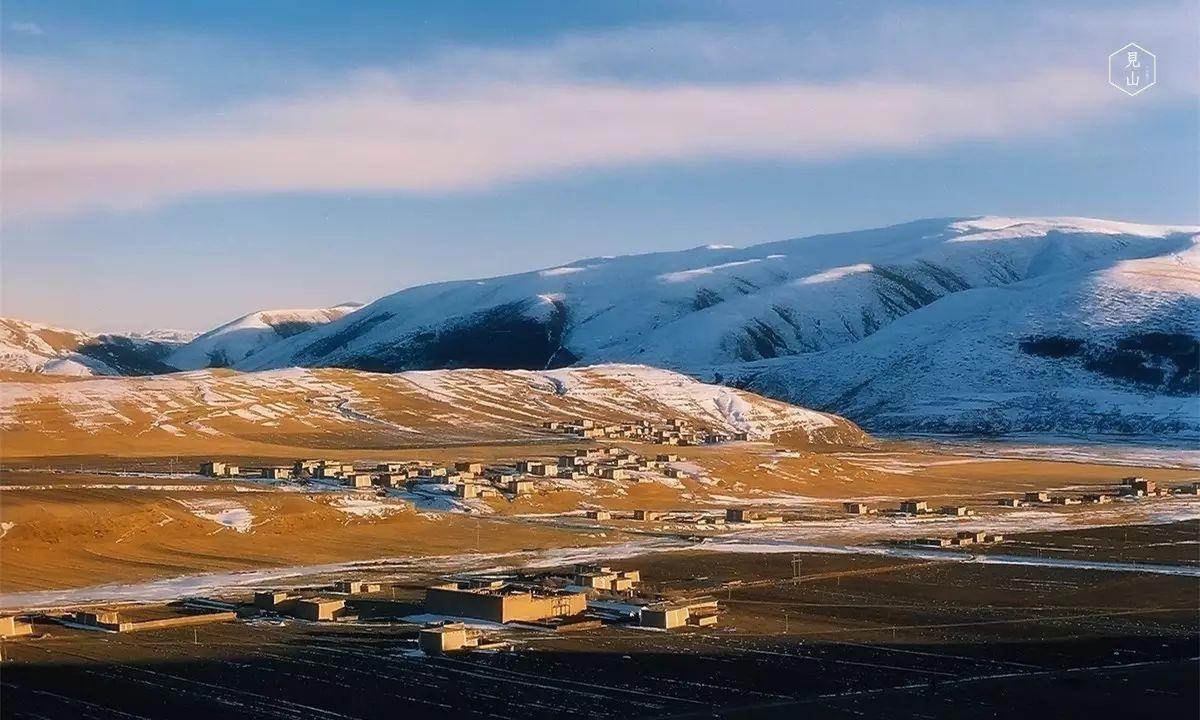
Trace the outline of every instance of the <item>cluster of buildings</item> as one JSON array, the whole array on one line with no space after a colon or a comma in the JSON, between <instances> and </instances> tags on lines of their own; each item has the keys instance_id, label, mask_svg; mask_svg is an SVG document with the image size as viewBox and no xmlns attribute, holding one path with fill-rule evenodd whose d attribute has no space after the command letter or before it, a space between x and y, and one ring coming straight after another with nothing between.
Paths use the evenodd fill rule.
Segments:
<instances>
[{"instance_id":1,"label":"cluster of buildings","mask_svg":"<svg viewBox=\"0 0 1200 720\"><path fill-rule=\"evenodd\" d=\"M937 514L956 517L965 517L972 516L976 513L965 506L955 505L949 505L931 509L927 500L909 499L901 502L898 509L884 511L890 514L911 515ZM874 515L880 511L862 502L852 501L843 503L844 512L855 515Z\"/></svg>"},{"instance_id":2,"label":"cluster of buildings","mask_svg":"<svg viewBox=\"0 0 1200 720\"><path fill-rule=\"evenodd\" d=\"M1006 507L1020 507L1028 505L1047 504L1061 505L1098 504L1111 503L1117 497L1137 498L1160 497L1183 494L1194 495L1200 494L1200 483L1195 482L1170 489L1158 486L1155 481L1135 476L1122 478L1119 488L1113 492L1084 494L1080 495L1052 495L1048 492L1042 491L1026 492L1023 497L1008 497L1000 500L999 505Z\"/></svg>"},{"instance_id":3,"label":"cluster of buildings","mask_svg":"<svg viewBox=\"0 0 1200 720\"><path fill-rule=\"evenodd\" d=\"M899 544L923 547L957 547L975 545L994 544L1002 542L1005 538L1002 534L979 531L961 531L952 536L934 537L900 541Z\"/></svg>"},{"instance_id":4,"label":"cluster of buildings","mask_svg":"<svg viewBox=\"0 0 1200 720\"><path fill-rule=\"evenodd\" d=\"M592 520L630 520L640 522L662 521L702 526L725 526L729 524L764 524L784 522L785 516L758 509L737 507L726 509L721 515L705 511L689 510L659 510L637 509L630 511L621 511L602 509L591 509L584 511L585 517Z\"/></svg>"},{"instance_id":5,"label":"cluster of buildings","mask_svg":"<svg viewBox=\"0 0 1200 720\"><path fill-rule=\"evenodd\" d=\"M295 592L280 590L265 590L254 593L253 606L259 610L271 612L312 621L344 621L357 619L347 604L346 597L327 597L323 595L306 595ZM382 590L382 584L358 580L343 579L335 582L326 592L349 596L376 593Z\"/></svg>"},{"instance_id":6,"label":"cluster of buildings","mask_svg":"<svg viewBox=\"0 0 1200 720\"><path fill-rule=\"evenodd\" d=\"M750 523L755 524L778 523L783 521L782 515L776 514L771 514L764 511L746 508L727 508L725 512L725 520L729 523Z\"/></svg>"},{"instance_id":7,"label":"cluster of buildings","mask_svg":"<svg viewBox=\"0 0 1200 720\"><path fill-rule=\"evenodd\" d=\"M663 629L710 626L717 623L719 611L717 600L709 597L667 600L640 596L640 571L593 564L580 564L568 575L549 575L532 578L458 578L430 587L426 590L424 609L426 613L445 616L445 622L431 624L421 631L419 643L426 652L439 653L478 647L483 634L463 624L475 620L501 624L512 623L563 632L598 628L606 622L632 622L642 626Z\"/></svg>"},{"instance_id":8,"label":"cluster of buildings","mask_svg":"<svg viewBox=\"0 0 1200 720\"><path fill-rule=\"evenodd\" d=\"M534 459L520 461L515 465L515 472L535 476L563 479L577 479L587 477L594 477L613 480L631 480L637 477L637 473L658 472L668 477L681 478L686 474L679 469L671 467L671 463L681 462L684 458L672 453L658 454L652 459L619 447L601 447L574 450L571 454L559 455L554 462Z\"/></svg>"},{"instance_id":9,"label":"cluster of buildings","mask_svg":"<svg viewBox=\"0 0 1200 720\"><path fill-rule=\"evenodd\" d=\"M655 444L680 446L714 444L726 442L749 440L749 435L746 431L727 432L706 428L693 427L686 418L673 418L661 425L656 425L646 419L635 423L603 424L582 417L566 420L544 422L542 428L586 439L631 440Z\"/></svg>"},{"instance_id":10,"label":"cluster of buildings","mask_svg":"<svg viewBox=\"0 0 1200 720\"><path fill-rule=\"evenodd\" d=\"M304 480L315 479L337 483L349 488L412 489L419 485L439 485L463 499L529 494L535 492L538 481L572 480L592 477L611 480L647 481L646 473L655 472L671 478L685 477L686 472L671 465L683 459L675 453L659 453L652 459L619 447L598 447L577 450L554 458L544 457L523 459L510 463L483 463L469 460L443 464L426 461L383 462L367 469L341 460L323 459L297 459L292 466L267 466L243 471L239 466L215 460L200 464L200 474L211 477L259 477L272 480Z\"/></svg>"}]
</instances>

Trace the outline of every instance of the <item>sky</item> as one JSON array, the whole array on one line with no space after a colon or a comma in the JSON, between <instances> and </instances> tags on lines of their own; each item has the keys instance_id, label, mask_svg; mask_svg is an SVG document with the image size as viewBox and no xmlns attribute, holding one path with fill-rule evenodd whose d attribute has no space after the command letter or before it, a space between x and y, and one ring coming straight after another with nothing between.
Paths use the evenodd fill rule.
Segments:
<instances>
[{"instance_id":1,"label":"sky","mask_svg":"<svg viewBox=\"0 0 1200 720\"><path fill-rule=\"evenodd\" d=\"M1097 217L1158 224L1200 224L1200 2L1004 1L985 2L543 1L478 2L127 0L117 3L5 0L0 17L0 315L95 331L204 330L255 310L366 302L416 284L552 267L574 259L721 244L741 246L818 233L881 226L919 218L981 215ZM1157 83L1132 98L1108 84L1109 55L1132 41L1156 55Z\"/></svg>"}]
</instances>

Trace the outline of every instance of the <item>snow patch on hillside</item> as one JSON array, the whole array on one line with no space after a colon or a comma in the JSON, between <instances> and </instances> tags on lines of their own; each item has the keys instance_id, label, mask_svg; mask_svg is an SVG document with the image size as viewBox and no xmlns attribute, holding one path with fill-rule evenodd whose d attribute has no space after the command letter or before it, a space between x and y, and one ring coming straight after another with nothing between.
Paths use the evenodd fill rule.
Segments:
<instances>
[{"instance_id":1,"label":"snow patch on hillside","mask_svg":"<svg viewBox=\"0 0 1200 720\"><path fill-rule=\"evenodd\" d=\"M239 533L249 533L253 526L254 515L242 505L232 501L220 499L195 499L183 500L171 498L194 515L202 519L216 523L227 529L231 529Z\"/></svg>"}]
</instances>

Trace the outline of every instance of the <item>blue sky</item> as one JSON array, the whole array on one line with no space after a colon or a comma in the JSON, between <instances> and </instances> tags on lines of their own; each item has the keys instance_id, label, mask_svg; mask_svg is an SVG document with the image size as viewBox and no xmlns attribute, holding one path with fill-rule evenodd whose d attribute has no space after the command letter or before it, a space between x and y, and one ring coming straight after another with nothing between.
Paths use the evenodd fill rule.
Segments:
<instances>
[{"instance_id":1,"label":"blue sky","mask_svg":"<svg viewBox=\"0 0 1200 720\"><path fill-rule=\"evenodd\" d=\"M1200 224L1200 126L1196 3L990 3L548 2L506 3L168 2L75 3L6 1L3 16L3 315L86 329L206 328L256 309L367 301L413 284L547 267L582 257L683 248L712 243L744 245L825 231L870 227L918 218L980 214L1094 216L1153 223ZM1134 99L1106 85L1106 55L1133 40L1159 55L1159 84Z\"/></svg>"}]
</instances>

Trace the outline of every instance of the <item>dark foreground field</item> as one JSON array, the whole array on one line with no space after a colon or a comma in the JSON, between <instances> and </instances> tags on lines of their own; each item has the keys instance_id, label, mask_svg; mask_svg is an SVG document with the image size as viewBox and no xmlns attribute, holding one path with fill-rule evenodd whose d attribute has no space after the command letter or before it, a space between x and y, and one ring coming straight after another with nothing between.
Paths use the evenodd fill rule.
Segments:
<instances>
[{"instance_id":1,"label":"dark foreground field","mask_svg":"<svg viewBox=\"0 0 1200 720\"><path fill-rule=\"evenodd\" d=\"M517 651L428 659L415 651L413 626L378 624L342 625L243 623L121 635L96 634L45 625L52 637L7 644L0 705L4 718L282 718L487 717L501 718L624 717L947 717L1195 717L1198 709L1197 578L1157 574L906 560L879 557L803 555L801 583L791 583L792 556L673 552L630 560L660 590L712 591L725 602L720 627L668 634L616 626L574 635L516 631ZM1038 536L1038 543L1080 544L1068 533ZM1161 529L1174 538L1193 524Z\"/></svg>"}]
</instances>

